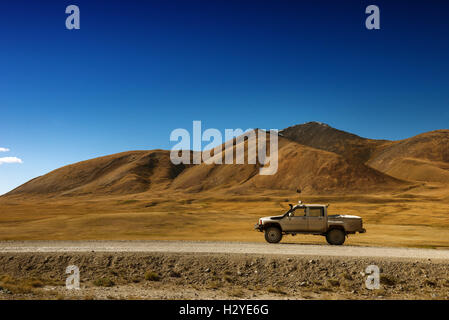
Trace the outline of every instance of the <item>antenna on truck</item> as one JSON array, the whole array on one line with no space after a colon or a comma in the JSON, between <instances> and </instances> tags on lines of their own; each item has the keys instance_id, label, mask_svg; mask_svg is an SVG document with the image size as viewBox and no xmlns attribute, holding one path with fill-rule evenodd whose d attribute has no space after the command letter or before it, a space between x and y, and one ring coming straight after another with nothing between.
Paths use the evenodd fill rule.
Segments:
<instances>
[{"instance_id":1,"label":"antenna on truck","mask_svg":"<svg viewBox=\"0 0 449 320\"><path fill-rule=\"evenodd\" d=\"M300 188L297 188L296 191L299 195L301 192L302 192ZM298 204L302 204L302 201L300 200L299 199Z\"/></svg>"}]
</instances>

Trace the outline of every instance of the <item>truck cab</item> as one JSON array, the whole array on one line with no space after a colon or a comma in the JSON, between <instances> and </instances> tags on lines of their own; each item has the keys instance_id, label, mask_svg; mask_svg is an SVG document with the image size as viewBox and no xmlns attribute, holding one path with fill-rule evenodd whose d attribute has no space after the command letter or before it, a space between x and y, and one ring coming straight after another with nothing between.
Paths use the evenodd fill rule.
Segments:
<instances>
[{"instance_id":1,"label":"truck cab","mask_svg":"<svg viewBox=\"0 0 449 320\"><path fill-rule=\"evenodd\" d=\"M279 219L280 225L285 232L290 232L297 233L301 232L308 233L318 233L320 234L326 230L327 222L327 206L321 205L297 205L286 215L285 219Z\"/></svg>"}]
</instances>

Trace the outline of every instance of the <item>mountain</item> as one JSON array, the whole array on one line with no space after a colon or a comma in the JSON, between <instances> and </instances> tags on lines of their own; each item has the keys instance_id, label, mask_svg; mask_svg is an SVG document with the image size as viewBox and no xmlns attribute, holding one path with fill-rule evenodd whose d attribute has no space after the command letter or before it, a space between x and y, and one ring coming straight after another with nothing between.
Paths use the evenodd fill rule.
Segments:
<instances>
[{"instance_id":1,"label":"mountain","mask_svg":"<svg viewBox=\"0 0 449 320\"><path fill-rule=\"evenodd\" d=\"M143 192L153 188L159 189L165 187L187 167L183 165L174 165L170 160L170 152L163 150L153 150L149 151L130 151L84 161L60 168L40 177L34 179L11 191L6 195L60 195L64 196L90 194L127 194Z\"/></svg>"},{"instance_id":2,"label":"mountain","mask_svg":"<svg viewBox=\"0 0 449 320\"><path fill-rule=\"evenodd\" d=\"M449 183L449 130L438 130L421 134L411 138L403 140L391 142L378 147L376 151L367 162L368 165L389 175L402 179L414 181Z\"/></svg>"},{"instance_id":3,"label":"mountain","mask_svg":"<svg viewBox=\"0 0 449 320\"><path fill-rule=\"evenodd\" d=\"M280 131L281 135L300 144L314 148L336 153L353 162L361 162L363 163L369 160L371 155L379 146L384 144L387 140L374 140L360 137L354 134L339 130L320 122L309 122L304 124L292 126Z\"/></svg>"},{"instance_id":4,"label":"mountain","mask_svg":"<svg viewBox=\"0 0 449 320\"><path fill-rule=\"evenodd\" d=\"M185 190L202 191L217 188L227 188L231 191L248 193L252 190L295 190L300 187L304 192L319 194L349 191L356 192L379 189L380 185L382 190L397 188L406 184L404 182L384 174L361 163L352 163L343 157L334 153L321 150L302 145L280 136L278 146L278 156L279 160L277 173L273 175L259 175L260 165L215 165L202 164L185 170L174 180L172 187ZM244 145L245 153L248 149L248 142L244 141ZM224 158L223 153L218 153L214 156ZM270 138L267 134L267 145Z\"/></svg>"},{"instance_id":5,"label":"mountain","mask_svg":"<svg viewBox=\"0 0 449 320\"><path fill-rule=\"evenodd\" d=\"M307 193L320 194L327 193L376 191L394 189L407 185L402 181L398 180L367 166L363 163L350 160L339 154L303 145L279 135L278 147L279 159L277 174L264 176L259 174L260 164L226 164L174 165L170 159L170 152L162 150L140 151L130 151L89 160L66 166L34 179L8 193L6 196L25 196L29 195L50 196L61 196L123 194L129 194L167 190L186 192L220 191L236 193L248 193L266 190L295 190L300 187ZM233 145L234 155L237 147L243 147L246 153L251 146L247 140L238 142L234 138ZM217 151L213 154L213 158L220 158L224 161L224 152ZM259 130L258 135L267 133ZM269 135L267 135L267 145L269 145Z\"/></svg>"},{"instance_id":6,"label":"mountain","mask_svg":"<svg viewBox=\"0 0 449 320\"><path fill-rule=\"evenodd\" d=\"M304 124L292 126L281 131L281 135L300 144L339 154L353 164L364 164L387 175L403 180L415 182L430 182L449 183L449 130L438 130L421 134L411 138L397 141L367 139L353 134L333 128L326 124L318 122L310 122Z\"/></svg>"}]
</instances>

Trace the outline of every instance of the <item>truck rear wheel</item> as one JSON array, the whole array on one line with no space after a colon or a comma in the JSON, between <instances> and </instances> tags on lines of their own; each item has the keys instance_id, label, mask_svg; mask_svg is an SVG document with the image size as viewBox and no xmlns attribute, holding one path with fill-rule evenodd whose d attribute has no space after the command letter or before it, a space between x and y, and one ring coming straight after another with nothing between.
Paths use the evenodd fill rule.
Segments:
<instances>
[{"instance_id":1,"label":"truck rear wheel","mask_svg":"<svg viewBox=\"0 0 449 320\"><path fill-rule=\"evenodd\" d=\"M281 230L277 227L268 227L265 231L265 238L267 242L272 243L278 243L280 242L282 238L282 234Z\"/></svg>"},{"instance_id":2,"label":"truck rear wheel","mask_svg":"<svg viewBox=\"0 0 449 320\"><path fill-rule=\"evenodd\" d=\"M334 245L342 245L345 241L345 239L346 235L344 231L340 229L331 229L326 235L326 239L329 244Z\"/></svg>"}]
</instances>

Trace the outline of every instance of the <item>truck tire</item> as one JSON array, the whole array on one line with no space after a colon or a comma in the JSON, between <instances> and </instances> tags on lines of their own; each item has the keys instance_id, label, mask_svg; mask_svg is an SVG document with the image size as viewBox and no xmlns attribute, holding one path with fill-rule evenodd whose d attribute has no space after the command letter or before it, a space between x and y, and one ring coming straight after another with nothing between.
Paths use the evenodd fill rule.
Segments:
<instances>
[{"instance_id":1,"label":"truck tire","mask_svg":"<svg viewBox=\"0 0 449 320\"><path fill-rule=\"evenodd\" d=\"M265 231L265 238L267 242L272 243L278 243L281 241L282 237L282 233L279 227L268 227Z\"/></svg>"},{"instance_id":2,"label":"truck tire","mask_svg":"<svg viewBox=\"0 0 449 320\"><path fill-rule=\"evenodd\" d=\"M329 244L332 245L342 245L345 241L346 234L343 230L339 229L331 229L326 235L326 239Z\"/></svg>"}]
</instances>

